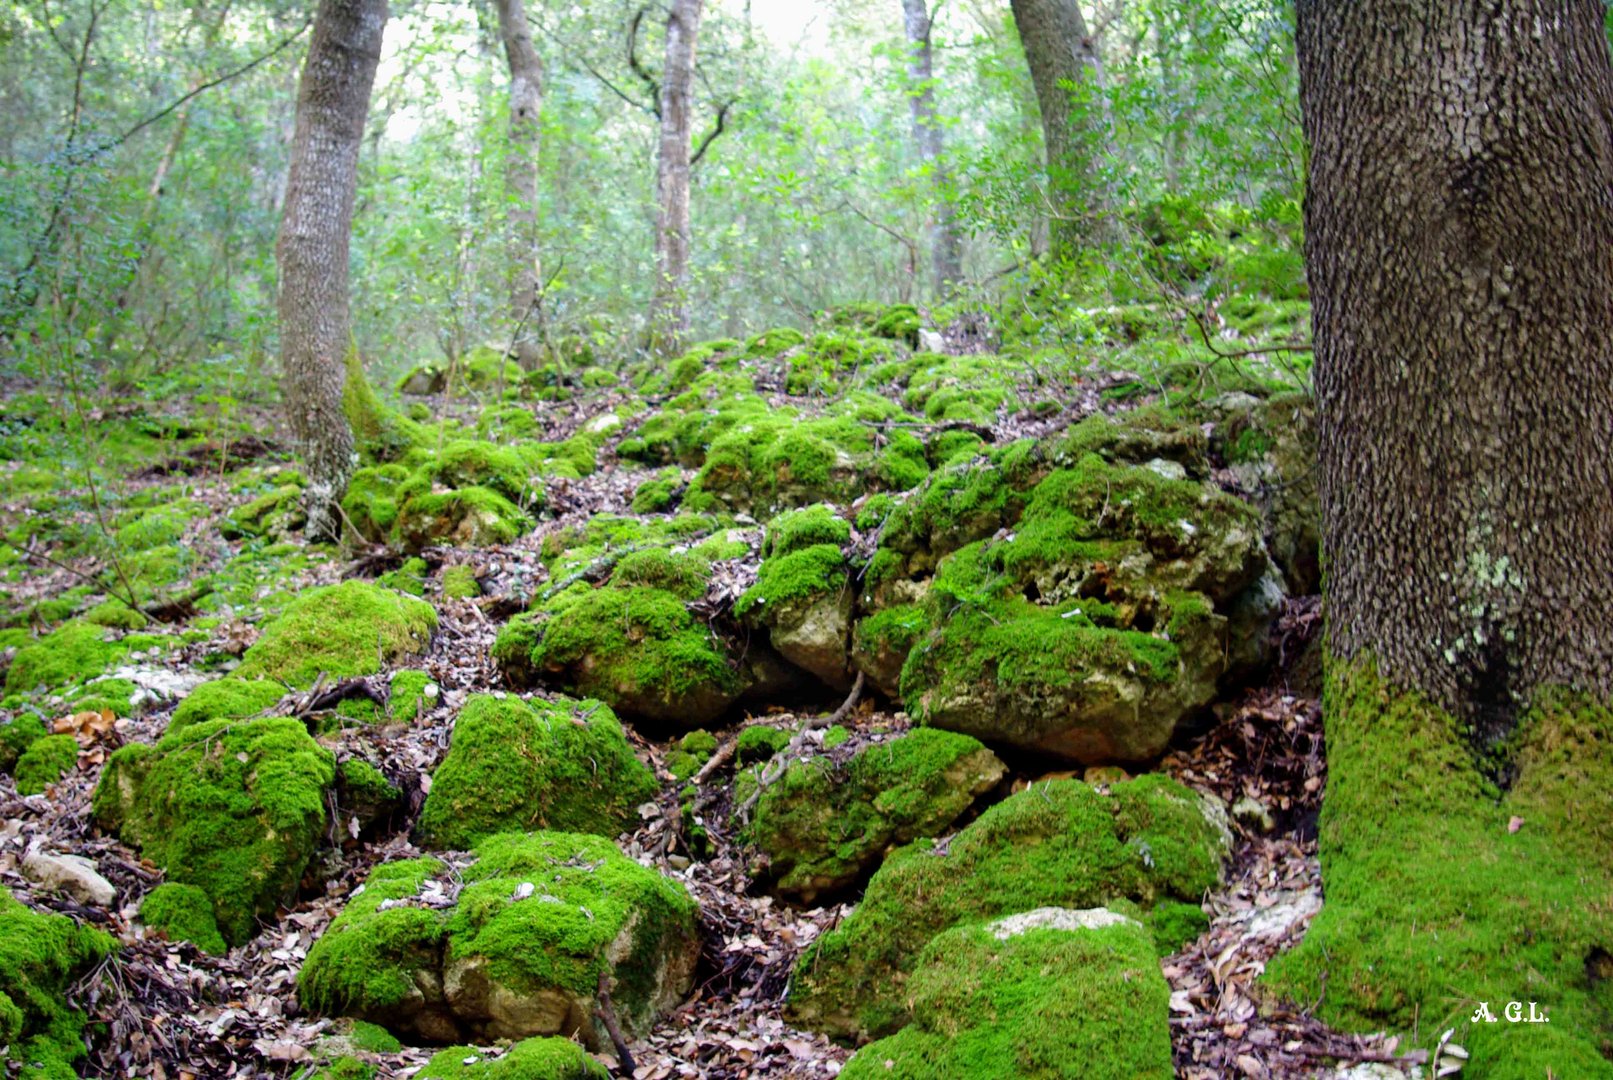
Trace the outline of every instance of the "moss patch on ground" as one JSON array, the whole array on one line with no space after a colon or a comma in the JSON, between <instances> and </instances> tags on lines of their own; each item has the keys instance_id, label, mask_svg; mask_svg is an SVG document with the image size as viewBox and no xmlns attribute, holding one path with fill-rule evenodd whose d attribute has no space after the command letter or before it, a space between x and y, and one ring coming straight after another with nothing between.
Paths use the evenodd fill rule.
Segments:
<instances>
[{"instance_id":1,"label":"moss patch on ground","mask_svg":"<svg viewBox=\"0 0 1613 1080\"><path fill-rule=\"evenodd\" d=\"M1608 972L1613 930L1613 709L1550 693L1523 719L1509 753L1518 777L1509 791L1498 791L1476 765L1460 724L1428 701L1390 686L1368 665L1333 664L1325 683L1329 776L1320 825L1320 852L1326 901L1300 945L1270 962L1264 984L1275 995L1316 1006L1320 1019L1347 1030L1419 1030L1428 1044L1450 1026L1484 1077L1511 1080L1552 1075L1595 1078L1613 1076L1613 981ZM1550 1024L1508 1024L1500 1011L1513 1000L1538 1002L1549 1012ZM1499 1023L1471 1023L1480 1001L1488 1002Z\"/></svg>"},{"instance_id":2,"label":"moss patch on ground","mask_svg":"<svg viewBox=\"0 0 1613 1080\"><path fill-rule=\"evenodd\" d=\"M213 902L205 891L196 886L165 881L146 896L140 907L140 918L149 930L160 932L171 941L190 941L205 952L220 955L227 951L227 946L218 928L214 913Z\"/></svg>"},{"instance_id":3,"label":"moss patch on ground","mask_svg":"<svg viewBox=\"0 0 1613 1080\"><path fill-rule=\"evenodd\" d=\"M7 694L31 692L39 688L56 690L86 681L102 674L129 650L122 642L113 639L104 627L85 622L70 622L32 643L19 648L7 673L5 688Z\"/></svg>"},{"instance_id":4,"label":"moss patch on ground","mask_svg":"<svg viewBox=\"0 0 1613 1080\"><path fill-rule=\"evenodd\" d=\"M7 890L0 888L0 1046L5 1048L4 1063L21 1067L21 1076L41 1080L73 1080L78 1075L73 1063L84 1056L83 1034L85 1019L65 998L70 987L116 947L112 939L102 932L81 926L65 916L37 912L16 901Z\"/></svg>"},{"instance_id":5,"label":"moss patch on ground","mask_svg":"<svg viewBox=\"0 0 1613 1080\"><path fill-rule=\"evenodd\" d=\"M883 743L871 744L840 766L824 755L789 767L762 795L745 836L769 858L766 876L779 891L810 905L821 895L854 885L891 847L939 834L1004 775L1001 761L972 737L922 728Z\"/></svg>"},{"instance_id":6,"label":"moss patch on ground","mask_svg":"<svg viewBox=\"0 0 1613 1080\"><path fill-rule=\"evenodd\" d=\"M608 1080L609 1072L578 1045L568 1039L548 1037L522 1040L500 1055L468 1046L451 1047L437 1053L417 1075L417 1080Z\"/></svg>"},{"instance_id":7,"label":"moss patch on ground","mask_svg":"<svg viewBox=\"0 0 1613 1080\"><path fill-rule=\"evenodd\" d=\"M140 848L144 856L166 871L169 880L202 888L211 898L219 928L230 943L239 944L253 936L256 916L268 914L294 891L325 827L325 793L335 780L334 758L310 737L301 721L287 718L200 722L165 735L157 745L132 744L108 758L92 805L98 824Z\"/></svg>"},{"instance_id":8,"label":"moss patch on ground","mask_svg":"<svg viewBox=\"0 0 1613 1080\"><path fill-rule=\"evenodd\" d=\"M76 739L70 734L44 736L32 742L16 763L14 775L18 794L26 796L40 794L48 787L57 783L68 773L76 768L79 748Z\"/></svg>"},{"instance_id":9,"label":"moss patch on ground","mask_svg":"<svg viewBox=\"0 0 1613 1080\"><path fill-rule=\"evenodd\" d=\"M636 808L654 796L659 788L649 770L634 757L614 713L600 702L548 701L473 695L457 717L448 754L435 772L418 827L423 842L437 848L466 849L493 833L544 829L614 836L636 821Z\"/></svg>"},{"instance_id":10,"label":"moss patch on ground","mask_svg":"<svg viewBox=\"0 0 1613 1080\"><path fill-rule=\"evenodd\" d=\"M1133 904L1145 910L1160 901L1196 901L1219 881L1226 839L1204 814L1198 796L1172 779L1151 775L1112 785L1107 796L1078 781L1043 782L991 808L952 839L944 850L925 840L895 851L875 874L854 914L804 952L796 969L786 1014L803 1026L850 1038L887 1036L907 1022L904 986L920 952L936 935L953 926L1045 906L1080 908Z\"/></svg>"},{"instance_id":11,"label":"moss patch on ground","mask_svg":"<svg viewBox=\"0 0 1613 1080\"><path fill-rule=\"evenodd\" d=\"M312 589L298 596L280 616L267 625L258 641L247 650L236 673L239 678L275 678L298 687L308 687L322 673L331 679L376 674L384 663L424 649L437 625L437 615L429 604L359 580Z\"/></svg>"},{"instance_id":12,"label":"moss patch on ground","mask_svg":"<svg viewBox=\"0 0 1613 1080\"><path fill-rule=\"evenodd\" d=\"M177 732L192 724L214 720L241 719L258 715L275 706L286 692L282 684L266 679L256 680L229 677L201 684L191 691L175 709L168 726L168 732Z\"/></svg>"}]
</instances>

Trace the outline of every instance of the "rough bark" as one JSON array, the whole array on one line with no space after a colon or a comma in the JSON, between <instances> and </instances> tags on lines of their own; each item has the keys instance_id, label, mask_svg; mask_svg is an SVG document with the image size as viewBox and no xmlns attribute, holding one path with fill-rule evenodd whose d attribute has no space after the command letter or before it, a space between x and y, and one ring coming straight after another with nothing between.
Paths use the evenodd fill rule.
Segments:
<instances>
[{"instance_id":1,"label":"rough bark","mask_svg":"<svg viewBox=\"0 0 1613 1080\"><path fill-rule=\"evenodd\" d=\"M1047 211L1051 217L1051 253L1058 258L1074 252L1095 230L1102 203L1095 176L1095 155L1101 139L1103 111L1099 104L1080 101L1080 88L1101 89L1100 58L1077 0L1011 0L1011 8L1027 59L1041 115L1048 182Z\"/></svg>"},{"instance_id":2,"label":"rough bark","mask_svg":"<svg viewBox=\"0 0 1613 1080\"><path fill-rule=\"evenodd\" d=\"M962 246L950 193L950 180L943 157L943 133L936 101L931 37L932 23L926 0L903 0L904 31L909 45L907 69L909 84L908 93L916 148L930 178L934 193L934 215L929 225L933 286L937 298L945 298L962 279Z\"/></svg>"},{"instance_id":3,"label":"rough bark","mask_svg":"<svg viewBox=\"0 0 1613 1080\"><path fill-rule=\"evenodd\" d=\"M516 356L524 368L536 367L541 327L539 307L540 259L538 232L538 175L543 64L534 47L523 0L496 0L500 31L509 71L509 140L505 170L507 247L509 263L510 313Z\"/></svg>"},{"instance_id":4,"label":"rough bark","mask_svg":"<svg viewBox=\"0 0 1613 1080\"><path fill-rule=\"evenodd\" d=\"M676 352L687 337L689 326L687 303L691 241L690 200L692 117L692 96L697 38L704 0L674 0L667 21L664 62L659 95L660 130L657 160L657 211L655 241L655 285L652 299L650 349L664 355Z\"/></svg>"},{"instance_id":5,"label":"rough bark","mask_svg":"<svg viewBox=\"0 0 1613 1080\"><path fill-rule=\"evenodd\" d=\"M1600 5L1590 1L1304 0L1297 6L1302 109L1313 157L1305 228L1316 348L1329 650L1334 661L1372 661L1391 684L1422 693L1467 723L1484 746L1506 734L1535 690L1554 685L1613 695L1613 82Z\"/></svg>"},{"instance_id":6,"label":"rough bark","mask_svg":"<svg viewBox=\"0 0 1613 1080\"><path fill-rule=\"evenodd\" d=\"M351 346L348 261L358 156L387 17L387 0L320 0L299 89L283 218L277 248L283 389L287 413L307 477L308 536L319 539L339 538L339 503L355 464L354 439L342 407L346 352Z\"/></svg>"}]
</instances>

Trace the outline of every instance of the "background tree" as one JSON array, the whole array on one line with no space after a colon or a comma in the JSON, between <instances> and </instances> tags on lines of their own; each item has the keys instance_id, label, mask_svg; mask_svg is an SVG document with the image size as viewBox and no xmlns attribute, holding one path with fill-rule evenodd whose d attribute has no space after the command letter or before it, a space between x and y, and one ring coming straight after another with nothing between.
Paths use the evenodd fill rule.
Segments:
<instances>
[{"instance_id":1,"label":"background tree","mask_svg":"<svg viewBox=\"0 0 1613 1080\"><path fill-rule=\"evenodd\" d=\"M386 0L321 0L298 90L296 120L277 257L279 269L279 309L285 405L307 478L308 535L317 539L339 539L339 503L355 464L353 435L342 407L348 350L354 349L349 312L349 249L359 154L387 16Z\"/></svg>"},{"instance_id":2,"label":"background tree","mask_svg":"<svg viewBox=\"0 0 1613 1080\"><path fill-rule=\"evenodd\" d=\"M962 247L951 197L949 176L943 157L943 129L936 101L932 41L933 21L925 0L902 0L905 33L908 45L907 73L911 84L908 92L913 124L913 136L920 160L936 192L934 215L929 227L933 288L937 298L945 298L954 286L963 280Z\"/></svg>"},{"instance_id":3,"label":"background tree","mask_svg":"<svg viewBox=\"0 0 1613 1080\"><path fill-rule=\"evenodd\" d=\"M651 306L651 343L653 351L674 353L687 336L689 328L688 300L691 243L690 184L693 90L696 48L704 0L674 0L666 21L665 60L659 84L659 140L657 146L657 210L655 234L655 280Z\"/></svg>"},{"instance_id":4,"label":"background tree","mask_svg":"<svg viewBox=\"0 0 1613 1080\"><path fill-rule=\"evenodd\" d=\"M543 66L533 43L523 0L496 0L499 25L509 72L509 144L505 152L507 238L510 281L510 314L517 357L524 367L534 367L538 356L536 343L541 331L538 214L539 153Z\"/></svg>"}]
</instances>

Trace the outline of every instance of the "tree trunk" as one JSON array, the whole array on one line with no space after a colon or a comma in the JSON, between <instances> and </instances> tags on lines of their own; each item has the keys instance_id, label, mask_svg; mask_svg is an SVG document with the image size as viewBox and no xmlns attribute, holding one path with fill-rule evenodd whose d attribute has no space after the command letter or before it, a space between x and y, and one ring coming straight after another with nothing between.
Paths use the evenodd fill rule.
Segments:
<instances>
[{"instance_id":1,"label":"tree trunk","mask_svg":"<svg viewBox=\"0 0 1613 1080\"><path fill-rule=\"evenodd\" d=\"M925 0L903 0L904 28L909 46L907 71L909 82L908 93L912 117L915 144L935 192L934 216L929 227L934 292L938 299L945 299L962 279L961 239L957 228L950 190L950 181L943 157L943 135L935 97L931 35L932 23Z\"/></svg>"},{"instance_id":2,"label":"tree trunk","mask_svg":"<svg viewBox=\"0 0 1613 1080\"><path fill-rule=\"evenodd\" d=\"M1449 710L1504 720L1541 685L1613 692L1613 166L1613 88L1597 4L1323 2L1300 4L1302 107L1314 157L1305 231L1314 313L1331 650L1342 659L1371 656L1391 681L1421 690Z\"/></svg>"},{"instance_id":3,"label":"tree trunk","mask_svg":"<svg viewBox=\"0 0 1613 1080\"><path fill-rule=\"evenodd\" d=\"M1096 94L1101 88L1101 67L1094 40L1090 36L1077 0L1011 0L1011 6L1030 70L1042 119L1048 186L1047 211L1051 217L1051 254L1060 258L1075 252L1094 231L1103 201L1097 183L1095 160L1101 139L1103 111L1101 103L1080 100L1084 94Z\"/></svg>"},{"instance_id":4,"label":"tree trunk","mask_svg":"<svg viewBox=\"0 0 1613 1080\"><path fill-rule=\"evenodd\" d=\"M348 260L358 157L387 17L387 0L320 0L299 89L283 218L277 249L282 361L286 410L305 470L310 539L339 539L339 503L355 464L353 435L342 408L346 353L351 346Z\"/></svg>"},{"instance_id":5,"label":"tree trunk","mask_svg":"<svg viewBox=\"0 0 1613 1080\"><path fill-rule=\"evenodd\" d=\"M688 298L691 237L690 198L692 119L692 95L697 37L704 0L674 0L667 24L664 63L659 96L660 129L657 177L658 206L655 245L655 285L652 299L650 344L652 351L665 355L677 352L689 331Z\"/></svg>"},{"instance_id":6,"label":"tree trunk","mask_svg":"<svg viewBox=\"0 0 1613 1080\"><path fill-rule=\"evenodd\" d=\"M1613 1077L1613 1004L1604 985L1613 959L1613 524L1613 80L1600 5L1587 0L1302 0L1297 6L1301 104L1313 162L1306 208L1306 252L1313 306L1325 571L1326 783L1317 839L1326 901L1299 945L1267 966L1267 986L1334 1025L1418 1034L1428 1047L1444 1030L1470 1053L1475 1075ZM1543 1001L1550 1024L1502 1024L1510 999Z\"/></svg>"},{"instance_id":7,"label":"tree trunk","mask_svg":"<svg viewBox=\"0 0 1613 1080\"><path fill-rule=\"evenodd\" d=\"M542 62L533 45L523 0L496 0L499 24L510 75L509 102L510 125L505 180L507 200L506 219L509 264L510 306L516 356L524 368L536 367L538 359L538 342L541 337L538 208L539 119L543 75Z\"/></svg>"}]
</instances>

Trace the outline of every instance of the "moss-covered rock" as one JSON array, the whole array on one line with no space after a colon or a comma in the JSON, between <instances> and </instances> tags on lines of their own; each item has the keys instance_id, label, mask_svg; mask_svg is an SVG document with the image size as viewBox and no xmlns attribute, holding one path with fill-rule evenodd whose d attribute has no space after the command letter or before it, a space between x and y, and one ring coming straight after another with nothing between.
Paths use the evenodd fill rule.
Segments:
<instances>
[{"instance_id":1,"label":"moss-covered rock","mask_svg":"<svg viewBox=\"0 0 1613 1080\"><path fill-rule=\"evenodd\" d=\"M20 715L0 727L0 773L11 774L18 761L34 742L47 736L47 731L42 720L32 715Z\"/></svg>"},{"instance_id":2,"label":"moss-covered rock","mask_svg":"<svg viewBox=\"0 0 1613 1080\"><path fill-rule=\"evenodd\" d=\"M364 676L378 672L383 663L424 649L438 621L431 605L365 582L352 581L308 590L291 603L280 616L267 625L258 641L247 650L236 676L246 679L274 678L299 687L309 687L321 673L331 678Z\"/></svg>"},{"instance_id":3,"label":"moss-covered rock","mask_svg":"<svg viewBox=\"0 0 1613 1080\"><path fill-rule=\"evenodd\" d=\"M520 508L496 491L484 487L470 486L446 492L425 491L411 496L398 508L393 534L406 551L419 551L432 545L446 544L467 547L486 547L510 543L532 527L532 521Z\"/></svg>"},{"instance_id":4,"label":"moss-covered rock","mask_svg":"<svg viewBox=\"0 0 1613 1080\"><path fill-rule=\"evenodd\" d=\"M189 941L205 952L221 956L228 949L216 922L213 903L206 892L196 886L166 881L149 893L141 903L140 918L149 931L159 932L171 941Z\"/></svg>"},{"instance_id":5,"label":"moss-covered rock","mask_svg":"<svg viewBox=\"0 0 1613 1080\"><path fill-rule=\"evenodd\" d=\"M5 1065L19 1067L21 1076L35 1080L73 1080L78 1075L73 1063L84 1056L83 1030L86 1018L67 1000L69 989L115 948L113 940L103 932L80 926L65 916L37 912L16 901L7 890L0 888L0 1047Z\"/></svg>"},{"instance_id":6,"label":"moss-covered rock","mask_svg":"<svg viewBox=\"0 0 1613 1080\"><path fill-rule=\"evenodd\" d=\"M755 584L736 601L735 614L767 628L773 647L788 660L833 686L842 687L850 684L847 653L855 593L849 586L849 569L841 548L850 538L850 525L825 505L780 514L768 527L763 560Z\"/></svg>"},{"instance_id":7,"label":"moss-covered rock","mask_svg":"<svg viewBox=\"0 0 1613 1080\"><path fill-rule=\"evenodd\" d=\"M1314 401L1306 394L1282 394L1263 399L1235 392L1209 402L1204 411L1217 421L1213 443L1240 489L1248 493L1263 516L1268 551L1282 570L1289 593L1300 596L1320 591L1321 508L1316 466L1317 436Z\"/></svg>"},{"instance_id":8,"label":"moss-covered rock","mask_svg":"<svg viewBox=\"0 0 1613 1080\"><path fill-rule=\"evenodd\" d=\"M143 855L167 872L168 880L201 888L212 900L217 923L227 940L236 945L253 936L256 916L272 914L275 906L293 893L323 833L326 818L325 797L336 776L332 755L312 740L301 721L288 718L201 721L165 735L157 745L131 744L109 757L94 795L93 808L98 824L141 849Z\"/></svg>"},{"instance_id":9,"label":"moss-covered rock","mask_svg":"<svg viewBox=\"0 0 1613 1080\"><path fill-rule=\"evenodd\" d=\"M848 1080L894 1077L915 1080L1167 1080L1174 1075L1169 1024L1169 992L1148 933L1138 922L1103 909L1080 910L1045 908L988 923L954 928L936 937L925 949L906 985L912 1022L898 1034L866 1046L852 1058L840 1075Z\"/></svg>"},{"instance_id":10,"label":"moss-covered rock","mask_svg":"<svg viewBox=\"0 0 1613 1080\"><path fill-rule=\"evenodd\" d=\"M1474 759L1464 724L1425 699L1392 686L1367 663L1329 663L1324 704L1328 725L1328 779L1318 837L1326 902L1298 946L1270 961L1264 983L1274 996L1315 1006L1319 1019L1343 1029L1418 1033L1425 1047L1454 1026L1454 1040L1471 1052L1475 1074L1511 1080L1548 1075L1602 1078L1613 1076L1613 986L1607 959L1613 949L1613 709L1565 694L1546 692L1522 718L1506 761L1517 774L1509 789L1500 792ZM1507 1024L1502 1013L1508 1001L1539 1002L1550 1024ZM1472 1022L1479 1002L1487 1002L1498 1023Z\"/></svg>"},{"instance_id":11,"label":"moss-covered rock","mask_svg":"<svg viewBox=\"0 0 1613 1080\"><path fill-rule=\"evenodd\" d=\"M575 833L501 833L480 843L476 861L461 874L465 885L451 910L425 899L443 893L444 866L431 859L379 866L313 949L299 977L299 995L305 1007L328 1014L351 1015L439 1041L575 1033L591 1046L609 1045L602 1027L592 1015L601 973L614 980L613 1001L629 1038L643 1036L656 1016L677 1004L689 986L698 952L695 906L681 887L622 855L609 840Z\"/></svg>"},{"instance_id":12,"label":"moss-covered rock","mask_svg":"<svg viewBox=\"0 0 1613 1080\"><path fill-rule=\"evenodd\" d=\"M124 643L113 638L105 628L86 622L69 622L47 635L19 648L7 672L5 690L7 694L23 693L41 689L56 690L84 682L102 674L129 650Z\"/></svg>"},{"instance_id":13,"label":"moss-covered rock","mask_svg":"<svg viewBox=\"0 0 1613 1080\"><path fill-rule=\"evenodd\" d=\"M77 767L78 747L76 739L70 734L45 736L33 741L17 761L14 774L18 794L26 796L40 794Z\"/></svg>"},{"instance_id":14,"label":"moss-covered rock","mask_svg":"<svg viewBox=\"0 0 1613 1080\"><path fill-rule=\"evenodd\" d=\"M220 527L220 533L227 539L243 539L251 537L268 537L283 541L298 532L307 524L307 514L303 502L304 490L300 484L285 484L255 498L231 510Z\"/></svg>"},{"instance_id":15,"label":"moss-covered rock","mask_svg":"<svg viewBox=\"0 0 1613 1080\"><path fill-rule=\"evenodd\" d=\"M416 1076L416 1080L608 1080L610 1073L577 1044L565 1038L547 1037L521 1040L500 1055L468 1046L456 1046L438 1052Z\"/></svg>"},{"instance_id":16,"label":"moss-covered rock","mask_svg":"<svg viewBox=\"0 0 1613 1080\"><path fill-rule=\"evenodd\" d=\"M336 780L336 803L341 817L357 828L361 835L397 813L402 804L402 791L388 779L376 766L360 758L350 758L339 763Z\"/></svg>"},{"instance_id":17,"label":"moss-covered rock","mask_svg":"<svg viewBox=\"0 0 1613 1080\"><path fill-rule=\"evenodd\" d=\"M919 729L886 742L868 745L841 765L824 756L791 765L761 796L746 836L768 859L765 876L778 892L807 904L858 883L892 847L940 834L1003 776L1004 766L992 753L971 737L930 729Z\"/></svg>"},{"instance_id":18,"label":"moss-covered rock","mask_svg":"<svg viewBox=\"0 0 1613 1080\"><path fill-rule=\"evenodd\" d=\"M428 672L414 669L403 669L393 673L389 683L388 711L391 719L398 722L411 724L425 715L427 711L435 706L440 694L439 689Z\"/></svg>"},{"instance_id":19,"label":"moss-covered rock","mask_svg":"<svg viewBox=\"0 0 1613 1080\"><path fill-rule=\"evenodd\" d=\"M548 701L472 695L456 720L448 754L435 772L418 827L423 843L439 848L466 849L494 833L536 828L614 836L636 820L635 810L659 790L651 771L635 758L611 709L598 702Z\"/></svg>"},{"instance_id":20,"label":"moss-covered rock","mask_svg":"<svg viewBox=\"0 0 1613 1080\"><path fill-rule=\"evenodd\" d=\"M790 743L792 735L787 731L764 724L756 724L743 729L736 738L735 759L742 765L749 765L769 760Z\"/></svg>"},{"instance_id":21,"label":"moss-covered rock","mask_svg":"<svg viewBox=\"0 0 1613 1080\"><path fill-rule=\"evenodd\" d=\"M441 587L443 596L450 599L471 599L481 595L482 591L474 569L468 565L462 564L448 567L442 572Z\"/></svg>"},{"instance_id":22,"label":"moss-covered rock","mask_svg":"<svg viewBox=\"0 0 1613 1080\"><path fill-rule=\"evenodd\" d=\"M804 953L792 982L787 1012L796 1024L846 1037L876 1037L890 1034L907 1022L905 1007L907 979L924 947L947 928L1044 906L1080 908L1134 905L1146 909L1161 901L1195 902L1218 881L1230 838L1207 816L1198 796L1169 778L1146 776L1110 786L1107 796L1078 781L1043 782L989 809L941 848L926 840L899 849L885 860L853 914Z\"/></svg>"},{"instance_id":23,"label":"moss-covered rock","mask_svg":"<svg viewBox=\"0 0 1613 1080\"><path fill-rule=\"evenodd\" d=\"M177 706L169 722L168 732L177 732L192 724L214 720L241 719L260 715L275 706L285 694L285 688L279 683L266 679L246 679L227 677L198 685Z\"/></svg>"}]
</instances>

